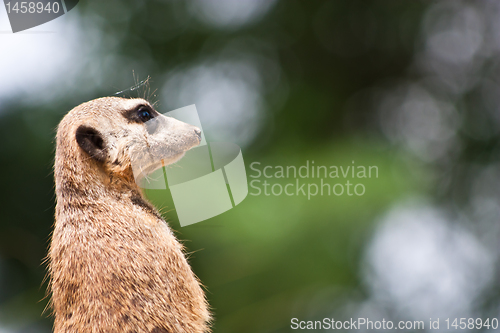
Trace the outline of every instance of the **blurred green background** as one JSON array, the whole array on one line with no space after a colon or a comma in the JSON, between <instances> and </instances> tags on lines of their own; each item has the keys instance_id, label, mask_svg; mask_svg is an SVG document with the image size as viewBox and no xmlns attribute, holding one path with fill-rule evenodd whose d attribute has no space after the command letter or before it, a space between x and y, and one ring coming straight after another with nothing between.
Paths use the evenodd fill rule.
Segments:
<instances>
[{"instance_id":1,"label":"blurred green background","mask_svg":"<svg viewBox=\"0 0 500 333\"><path fill-rule=\"evenodd\" d=\"M379 177L361 180L367 190L363 196L298 196L250 195L237 207L207 221L181 228L167 193L155 200L189 250L193 269L205 286L215 316L214 333L291 332L291 319L308 320L363 318L374 320L423 320L428 328L429 318L497 318L500 313L499 255L500 217L500 3L493 1L344 1L210 0L166 1L81 1L69 14L23 33L12 34L3 7L0 11L0 167L2 188L0 202L0 332L50 332L52 319L42 312L47 303L44 259L50 239L55 203L52 171L55 128L66 112L84 101L121 92L120 96L149 98L161 113L195 103L208 141L232 141L242 148L248 176L256 174L249 169L250 163L300 167L308 161L327 166L378 166ZM150 75L152 80L137 89L127 89ZM272 179L267 181L284 185L296 179ZM326 179L331 185L345 180ZM319 184L320 178L303 181Z\"/></svg>"}]
</instances>

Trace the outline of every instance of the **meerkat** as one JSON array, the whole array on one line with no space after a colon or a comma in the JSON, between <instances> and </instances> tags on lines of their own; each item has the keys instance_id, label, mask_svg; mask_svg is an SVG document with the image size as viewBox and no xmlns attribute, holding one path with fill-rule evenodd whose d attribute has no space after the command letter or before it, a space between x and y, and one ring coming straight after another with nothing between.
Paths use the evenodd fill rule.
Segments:
<instances>
[{"instance_id":1,"label":"meerkat","mask_svg":"<svg viewBox=\"0 0 500 333\"><path fill-rule=\"evenodd\" d=\"M58 126L54 172L57 201L54 227L49 254L50 289L55 333L72 332L119 332L136 333L187 332L192 333L209 331L210 314L205 296L185 257L182 246L160 214L144 197L136 182L132 166L132 160L140 160L145 171L157 169L163 164L170 164L181 158L185 151L201 143L200 129L160 114L145 100L108 97L90 101L77 106L64 117ZM147 125L153 118L157 121L151 126Z\"/></svg>"}]
</instances>

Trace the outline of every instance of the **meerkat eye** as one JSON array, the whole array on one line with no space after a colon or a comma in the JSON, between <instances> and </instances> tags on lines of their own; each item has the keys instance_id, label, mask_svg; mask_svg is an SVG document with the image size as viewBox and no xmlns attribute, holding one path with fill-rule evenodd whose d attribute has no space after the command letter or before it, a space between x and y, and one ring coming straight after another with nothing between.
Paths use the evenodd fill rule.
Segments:
<instances>
[{"instance_id":1,"label":"meerkat eye","mask_svg":"<svg viewBox=\"0 0 500 333\"><path fill-rule=\"evenodd\" d=\"M137 112L137 115L139 119L143 122L146 122L154 117L152 113L149 109L145 107L141 107Z\"/></svg>"},{"instance_id":2,"label":"meerkat eye","mask_svg":"<svg viewBox=\"0 0 500 333\"><path fill-rule=\"evenodd\" d=\"M151 119L156 117L159 115L151 106L144 104L140 105L139 105L132 109L122 112L122 116L128 120L130 122L141 123L145 123Z\"/></svg>"}]
</instances>

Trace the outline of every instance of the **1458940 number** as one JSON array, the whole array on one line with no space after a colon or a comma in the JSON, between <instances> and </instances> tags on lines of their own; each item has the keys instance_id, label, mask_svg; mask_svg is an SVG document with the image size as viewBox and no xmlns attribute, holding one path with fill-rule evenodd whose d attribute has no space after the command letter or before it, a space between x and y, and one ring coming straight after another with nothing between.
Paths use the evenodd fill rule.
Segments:
<instances>
[{"instance_id":1,"label":"1458940 number","mask_svg":"<svg viewBox=\"0 0 500 333\"><path fill-rule=\"evenodd\" d=\"M455 318L454 320L450 319L446 319L447 329L453 328L456 329L470 329L468 330L476 329L480 330L481 329L497 329L499 325L498 319L496 318L482 320L481 318L474 319L472 318Z\"/></svg>"},{"instance_id":2,"label":"1458940 number","mask_svg":"<svg viewBox=\"0 0 500 333\"><path fill-rule=\"evenodd\" d=\"M6 2L6 7L8 14L13 13L23 13L21 14L30 13L32 14L37 13L39 14L43 12L48 13L58 13L60 9L60 6L58 2L49 2L45 4L41 2Z\"/></svg>"}]
</instances>

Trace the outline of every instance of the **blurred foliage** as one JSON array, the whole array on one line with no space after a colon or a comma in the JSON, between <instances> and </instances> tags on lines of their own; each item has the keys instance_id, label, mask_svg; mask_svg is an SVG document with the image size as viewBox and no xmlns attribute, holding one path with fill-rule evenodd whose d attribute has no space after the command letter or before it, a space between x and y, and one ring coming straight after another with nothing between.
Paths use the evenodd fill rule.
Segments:
<instances>
[{"instance_id":1,"label":"blurred foliage","mask_svg":"<svg viewBox=\"0 0 500 333\"><path fill-rule=\"evenodd\" d=\"M96 62L89 61L81 70L101 73L95 80L95 90L66 91L62 77L60 87L64 94L36 105L23 102L23 93L0 102L0 148L2 179L0 234L0 324L19 332L50 331L51 319L40 315L48 300L44 299L46 284L41 285L46 271L42 264L50 238L55 202L52 174L55 129L59 121L68 110L86 100L112 94L134 84L133 70L140 79L152 75L152 100L161 100L162 87L173 71L214 59L245 59L249 54L280 68L276 84L262 84L258 131L249 142L241 142L248 175L250 162L258 161L265 165L302 165L314 159L316 165L377 165L380 177L365 180L366 194L361 197L318 196L310 199L298 196L249 196L236 208L202 223L180 228L168 192L148 193L156 205L160 207L190 251L193 268L204 284L215 316L214 332L290 332L290 318L315 319L331 316L344 306L370 297L359 269L376 220L397 201L408 196L425 196L449 206L466 204L470 199L471 165L498 163L499 124L488 118L491 113L476 111L481 95L472 89L453 101L463 120L457 131L461 141L452 143L455 152L451 161L419 159L405 144L387 134L384 123L398 116L380 119L383 92L394 91L407 80L423 80L414 62L423 46L422 29L429 3L393 1L288 1L271 2L268 12L246 24L218 26L200 18L200 1L81 1L71 14L79 16L81 29L98 32L99 53L94 55ZM486 298L488 312L499 302L497 292ZM428 90L441 96L451 96L431 84L423 82ZM94 84L83 75L72 84L77 87ZM262 65L260 76L271 76L273 66ZM397 136L411 135L411 130L401 130ZM122 95L135 97L139 92L129 91ZM490 129L491 135L475 135L486 129ZM278 183L287 184L287 179L272 179ZM166 101L168 107L184 107Z\"/></svg>"}]
</instances>

